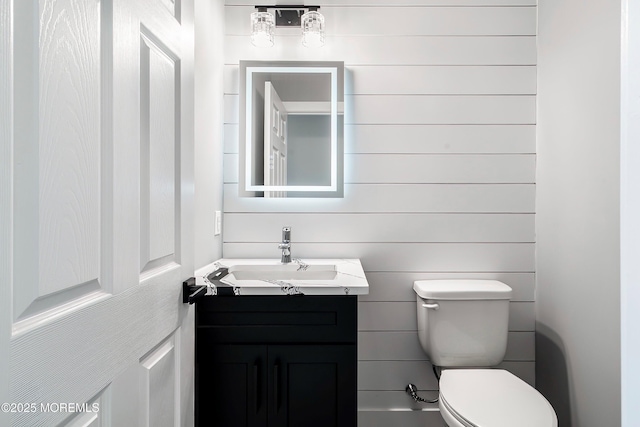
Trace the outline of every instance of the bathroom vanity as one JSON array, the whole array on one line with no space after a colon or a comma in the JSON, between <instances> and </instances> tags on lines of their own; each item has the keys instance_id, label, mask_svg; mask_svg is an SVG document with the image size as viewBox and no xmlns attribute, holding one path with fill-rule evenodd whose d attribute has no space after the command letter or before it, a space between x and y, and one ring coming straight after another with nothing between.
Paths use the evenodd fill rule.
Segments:
<instances>
[{"instance_id":1,"label":"bathroom vanity","mask_svg":"<svg viewBox=\"0 0 640 427\"><path fill-rule=\"evenodd\" d=\"M206 286L206 292L196 302L196 363L195 406L196 426L257 426L356 427L357 397L357 294L368 293L368 285L359 260L295 260L289 264L282 264L277 260L221 260L196 272L196 282Z\"/></svg>"}]
</instances>

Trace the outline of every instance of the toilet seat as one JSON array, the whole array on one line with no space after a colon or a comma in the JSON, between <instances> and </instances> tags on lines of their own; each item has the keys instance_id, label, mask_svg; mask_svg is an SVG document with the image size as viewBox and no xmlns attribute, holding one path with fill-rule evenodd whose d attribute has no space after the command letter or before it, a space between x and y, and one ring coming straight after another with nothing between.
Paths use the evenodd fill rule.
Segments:
<instances>
[{"instance_id":1,"label":"toilet seat","mask_svg":"<svg viewBox=\"0 0 640 427\"><path fill-rule=\"evenodd\" d=\"M504 370L496 369L452 369L443 371L440 381L440 409L444 419L453 427L557 427L557 417L551 405L538 391L514 375Z\"/></svg>"}]
</instances>

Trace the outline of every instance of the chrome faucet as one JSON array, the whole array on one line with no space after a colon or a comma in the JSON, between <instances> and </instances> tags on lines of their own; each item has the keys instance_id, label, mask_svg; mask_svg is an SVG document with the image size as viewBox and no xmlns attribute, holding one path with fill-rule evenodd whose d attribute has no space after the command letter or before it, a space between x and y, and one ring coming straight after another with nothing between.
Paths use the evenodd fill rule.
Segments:
<instances>
[{"instance_id":1,"label":"chrome faucet","mask_svg":"<svg viewBox=\"0 0 640 427\"><path fill-rule=\"evenodd\" d=\"M282 264L287 264L291 262L291 227L283 227L282 232L282 241L279 245L278 248L282 250L282 254L281 261Z\"/></svg>"}]
</instances>

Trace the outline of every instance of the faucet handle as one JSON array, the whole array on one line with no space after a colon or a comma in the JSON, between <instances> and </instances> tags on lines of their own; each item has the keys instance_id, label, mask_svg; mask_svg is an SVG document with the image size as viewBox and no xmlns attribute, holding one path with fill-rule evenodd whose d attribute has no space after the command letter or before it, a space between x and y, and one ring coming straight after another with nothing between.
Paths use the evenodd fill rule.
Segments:
<instances>
[{"instance_id":1,"label":"faucet handle","mask_svg":"<svg viewBox=\"0 0 640 427\"><path fill-rule=\"evenodd\" d=\"M278 246L282 251L282 256L281 261L283 264L287 264L291 262L291 234L290 236L291 231L291 227L285 226L282 230L282 241Z\"/></svg>"},{"instance_id":2,"label":"faucet handle","mask_svg":"<svg viewBox=\"0 0 640 427\"><path fill-rule=\"evenodd\" d=\"M291 238L291 227L287 226L286 226L282 228L282 241L285 242L290 242Z\"/></svg>"}]
</instances>

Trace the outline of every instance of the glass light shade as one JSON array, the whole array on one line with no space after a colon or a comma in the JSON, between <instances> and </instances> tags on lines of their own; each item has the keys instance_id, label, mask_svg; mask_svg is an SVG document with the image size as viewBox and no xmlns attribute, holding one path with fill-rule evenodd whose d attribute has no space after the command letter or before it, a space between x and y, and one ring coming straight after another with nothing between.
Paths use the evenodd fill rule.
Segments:
<instances>
[{"instance_id":1,"label":"glass light shade","mask_svg":"<svg viewBox=\"0 0 640 427\"><path fill-rule=\"evenodd\" d=\"M261 47L271 47L274 43L274 35L275 21L274 17L271 13L264 11L258 11L251 14L251 26L252 30L251 35L251 41L254 46Z\"/></svg>"},{"instance_id":2,"label":"glass light shade","mask_svg":"<svg viewBox=\"0 0 640 427\"><path fill-rule=\"evenodd\" d=\"M308 11L302 15L302 44L306 47L320 47L324 45L325 41L325 33L324 31L325 27L324 16L320 13L316 11Z\"/></svg>"}]
</instances>

